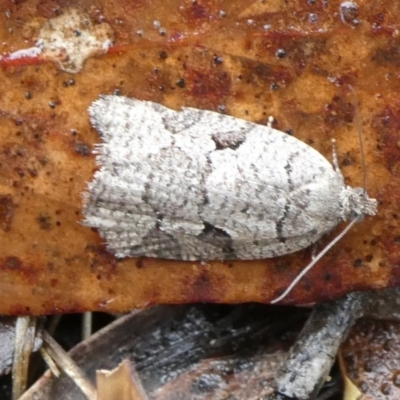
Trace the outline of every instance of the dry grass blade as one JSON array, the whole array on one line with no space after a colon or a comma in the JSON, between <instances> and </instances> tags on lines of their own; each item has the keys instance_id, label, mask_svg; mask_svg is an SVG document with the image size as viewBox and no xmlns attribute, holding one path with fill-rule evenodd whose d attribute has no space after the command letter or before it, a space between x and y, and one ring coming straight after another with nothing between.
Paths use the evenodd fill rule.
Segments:
<instances>
[{"instance_id":1,"label":"dry grass blade","mask_svg":"<svg viewBox=\"0 0 400 400\"><path fill-rule=\"evenodd\" d=\"M36 332L36 318L25 316L21 317L18 317L16 324L15 347L12 374L13 372L13 400L19 399L21 395L25 392L27 384L28 370L30 357L33 350Z\"/></svg>"},{"instance_id":2,"label":"dry grass blade","mask_svg":"<svg viewBox=\"0 0 400 400\"><path fill-rule=\"evenodd\" d=\"M96 390L91 383L82 372L76 364L53 338L45 331L43 333L43 345L46 351L56 363L63 372L69 376L81 390L84 393L88 400L96 400L97 398Z\"/></svg>"}]
</instances>

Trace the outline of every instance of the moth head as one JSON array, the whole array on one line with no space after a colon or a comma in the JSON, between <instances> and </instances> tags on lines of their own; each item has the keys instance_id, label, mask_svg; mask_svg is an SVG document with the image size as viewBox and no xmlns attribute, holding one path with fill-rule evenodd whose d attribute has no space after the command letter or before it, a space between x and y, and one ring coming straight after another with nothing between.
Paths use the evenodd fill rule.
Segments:
<instances>
[{"instance_id":1,"label":"moth head","mask_svg":"<svg viewBox=\"0 0 400 400\"><path fill-rule=\"evenodd\" d=\"M377 209L377 200L370 198L364 188L355 188L347 187L342 190L341 196L341 200L342 216L343 220L353 220L357 218L359 222L362 221L365 215L376 215Z\"/></svg>"}]
</instances>

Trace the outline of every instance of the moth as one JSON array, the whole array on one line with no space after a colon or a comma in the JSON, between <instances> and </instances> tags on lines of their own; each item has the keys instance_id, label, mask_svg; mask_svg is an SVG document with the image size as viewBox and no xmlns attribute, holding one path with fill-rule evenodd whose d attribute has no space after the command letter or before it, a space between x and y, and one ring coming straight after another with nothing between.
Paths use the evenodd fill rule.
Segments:
<instances>
[{"instance_id":1,"label":"moth","mask_svg":"<svg viewBox=\"0 0 400 400\"><path fill-rule=\"evenodd\" d=\"M274 257L298 251L314 243L340 223L360 215L375 215L377 201L369 198L363 189L347 187L337 165L334 169L327 159L311 147L293 137L274 129L210 111L187 108L177 112L156 103L115 96L103 96L88 108L92 124L100 132L103 142L96 147L97 161L100 167L89 186L84 209L85 225L97 228L106 241L107 248L118 257L143 256L187 260L255 259Z\"/></svg>"},{"instance_id":2,"label":"moth","mask_svg":"<svg viewBox=\"0 0 400 400\"><path fill-rule=\"evenodd\" d=\"M334 157L334 166L320 153L300 140L273 128L270 123L266 126L210 111L187 108L177 111L153 102L118 96L105 95L96 100L89 108L90 121L100 134L102 141L95 149L98 168L84 195L84 224L98 229L109 251L118 257L138 257L142 256L181 260L199 260L260 259L280 256L301 250L313 244L343 221L356 221L367 215L376 215L377 201L369 197L364 189L348 187Z\"/></svg>"}]
</instances>

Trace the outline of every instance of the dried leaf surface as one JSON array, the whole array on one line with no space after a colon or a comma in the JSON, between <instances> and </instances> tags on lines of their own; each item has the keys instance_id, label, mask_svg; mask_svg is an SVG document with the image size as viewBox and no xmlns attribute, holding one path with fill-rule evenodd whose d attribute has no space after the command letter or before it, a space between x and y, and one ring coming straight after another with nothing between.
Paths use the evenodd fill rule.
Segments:
<instances>
[{"instance_id":1,"label":"dried leaf surface","mask_svg":"<svg viewBox=\"0 0 400 400\"><path fill-rule=\"evenodd\" d=\"M352 330L349 337L342 347L341 354L347 377L361 391L363 400L394 400L400 398L400 322L376 321L364 319L359 321Z\"/></svg>"},{"instance_id":2,"label":"dried leaf surface","mask_svg":"<svg viewBox=\"0 0 400 400\"><path fill-rule=\"evenodd\" d=\"M96 376L98 400L111 400L115 399L124 400L149 400L143 389L139 378L134 370L128 360L124 360L119 366L112 371L102 370L97 371Z\"/></svg>"}]
</instances>

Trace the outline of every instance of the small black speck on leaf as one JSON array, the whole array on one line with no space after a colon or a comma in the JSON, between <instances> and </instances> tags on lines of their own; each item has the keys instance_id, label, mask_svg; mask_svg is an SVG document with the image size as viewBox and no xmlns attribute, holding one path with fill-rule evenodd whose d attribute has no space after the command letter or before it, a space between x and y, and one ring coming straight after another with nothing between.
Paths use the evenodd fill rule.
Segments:
<instances>
[{"instance_id":1,"label":"small black speck on leaf","mask_svg":"<svg viewBox=\"0 0 400 400\"><path fill-rule=\"evenodd\" d=\"M214 56L213 61L214 65L218 65L223 63L223 57L219 56Z\"/></svg>"},{"instance_id":2,"label":"small black speck on leaf","mask_svg":"<svg viewBox=\"0 0 400 400\"><path fill-rule=\"evenodd\" d=\"M286 53L285 50L281 49L278 49L276 52L276 57L278 58L282 58L286 57Z\"/></svg>"},{"instance_id":3,"label":"small black speck on leaf","mask_svg":"<svg viewBox=\"0 0 400 400\"><path fill-rule=\"evenodd\" d=\"M186 85L185 80L182 78L181 78L177 81L176 85L181 88L184 88Z\"/></svg>"},{"instance_id":4,"label":"small black speck on leaf","mask_svg":"<svg viewBox=\"0 0 400 400\"><path fill-rule=\"evenodd\" d=\"M90 147L85 143L75 143L75 149L77 153L83 156L87 156L92 154Z\"/></svg>"},{"instance_id":5,"label":"small black speck on leaf","mask_svg":"<svg viewBox=\"0 0 400 400\"><path fill-rule=\"evenodd\" d=\"M355 260L353 264L354 267L356 268L362 266L363 262L362 259L359 258Z\"/></svg>"}]
</instances>

